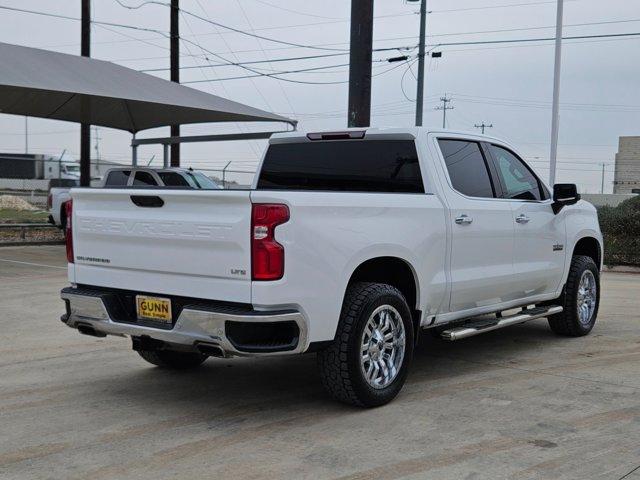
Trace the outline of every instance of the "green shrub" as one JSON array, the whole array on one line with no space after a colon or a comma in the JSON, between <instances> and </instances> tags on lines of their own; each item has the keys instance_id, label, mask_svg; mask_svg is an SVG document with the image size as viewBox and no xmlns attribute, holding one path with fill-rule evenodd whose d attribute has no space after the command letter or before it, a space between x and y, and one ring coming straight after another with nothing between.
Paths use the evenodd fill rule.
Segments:
<instances>
[{"instance_id":1,"label":"green shrub","mask_svg":"<svg viewBox=\"0 0 640 480\"><path fill-rule=\"evenodd\" d=\"M604 263L608 265L640 265L640 195L622 202L618 207L603 206L598 208L599 220L604 239L604 248L605 252Z\"/></svg>"}]
</instances>

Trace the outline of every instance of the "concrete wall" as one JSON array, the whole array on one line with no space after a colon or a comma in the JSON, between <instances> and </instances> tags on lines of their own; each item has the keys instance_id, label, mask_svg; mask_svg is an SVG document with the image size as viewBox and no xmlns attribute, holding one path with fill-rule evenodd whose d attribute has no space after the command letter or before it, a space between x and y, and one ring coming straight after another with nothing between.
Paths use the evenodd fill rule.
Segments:
<instances>
[{"instance_id":1,"label":"concrete wall","mask_svg":"<svg viewBox=\"0 0 640 480\"><path fill-rule=\"evenodd\" d=\"M619 137L619 147L615 159L614 189L613 194L630 194L632 190L640 188L640 136L629 136L625 137Z\"/></svg>"}]
</instances>

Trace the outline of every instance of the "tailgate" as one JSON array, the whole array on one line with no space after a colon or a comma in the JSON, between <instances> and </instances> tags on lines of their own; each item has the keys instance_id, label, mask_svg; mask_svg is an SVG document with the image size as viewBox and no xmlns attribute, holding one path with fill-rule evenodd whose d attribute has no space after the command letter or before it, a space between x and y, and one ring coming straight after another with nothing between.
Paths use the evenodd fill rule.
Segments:
<instances>
[{"instance_id":1,"label":"tailgate","mask_svg":"<svg viewBox=\"0 0 640 480\"><path fill-rule=\"evenodd\" d=\"M250 234L251 208L249 191L136 189L73 189L72 193L73 203L73 237L75 260L72 277L75 283L163 294L247 303L251 301L250 260Z\"/></svg>"}]
</instances>

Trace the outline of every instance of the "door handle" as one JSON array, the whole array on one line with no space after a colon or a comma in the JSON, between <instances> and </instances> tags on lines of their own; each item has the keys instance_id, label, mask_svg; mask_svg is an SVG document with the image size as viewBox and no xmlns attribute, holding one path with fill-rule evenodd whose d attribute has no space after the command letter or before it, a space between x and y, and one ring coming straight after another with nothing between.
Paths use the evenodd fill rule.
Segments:
<instances>
[{"instance_id":1,"label":"door handle","mask_svg":"<svg viewBox=\"0 0 640 480\"><path fill-rule=\"evenodd\" d=\"M455 218L455 223L461 225L471 224L473 222L473 218L466 215L467 214L463 214Z\"/></svg>"},{"instance_id":2,"label":"door handle","mask_svg":"<svg viewBox=\"0 0 640 480\"><path fill-rule=\"evenodd\" d=\"M525 224L529 222L530 220L530 218L524 214L521 214L516 217L515 221L520 224Z\"/></svg>"}]
</instances>

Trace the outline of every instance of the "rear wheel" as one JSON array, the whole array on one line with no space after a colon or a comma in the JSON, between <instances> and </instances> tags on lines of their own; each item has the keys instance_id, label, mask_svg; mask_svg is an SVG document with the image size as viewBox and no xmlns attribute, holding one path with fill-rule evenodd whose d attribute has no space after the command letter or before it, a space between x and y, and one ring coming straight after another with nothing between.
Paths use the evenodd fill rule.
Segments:
<instances>
[{"instance_id":1,"label":"rear wheel","mask_svg":"<svg viewBox=\"0 0 640 480\"><path fill-rule=\"evenodd\" d=\"M599 270L592 258L585 256L573 256L567 281L561 300L561 304L564 308L563 312L549 317L548 321L551 329L559 335L572 336L583 336L589 334L596 322L600 295Z\"/></svg>"},{"instance_id":2,"label":"rear wheel","mask_svg":"<svg viewBox=\"0 0 640 480\"><path fill-rule=\"evenodd\" d=\"M414 336L410 310L403 295L395 288L386 284L362 282L351 285L347 290L335 341L329 348L317 353L318 364L323 384L329 393L336 399L343 402L366 407L372 407L385 404L392 400L401 389L406 379L413 352Z\"/></svg>"},{"instance_id":3,"label":"rear wheel","mask_svg":"<svg viewBox=\"0 0 640 480\"><path fill-rule=\"evenodd\" d=\"M182 370L195 368L201 365L208 357L205 355L199 353L185 352L180 352L169 350L137 350L137 352L143 359L152 364L164 368Z\"/></svg>"}]
</instances>

